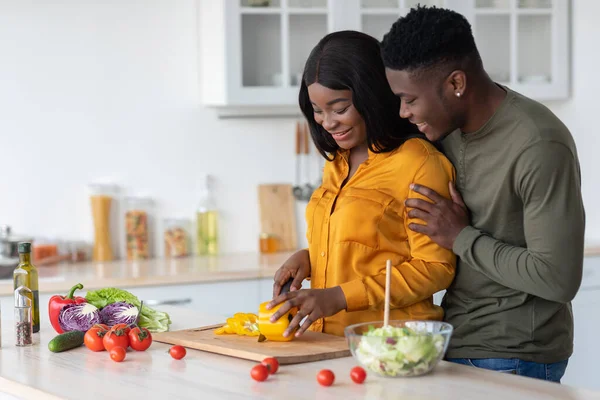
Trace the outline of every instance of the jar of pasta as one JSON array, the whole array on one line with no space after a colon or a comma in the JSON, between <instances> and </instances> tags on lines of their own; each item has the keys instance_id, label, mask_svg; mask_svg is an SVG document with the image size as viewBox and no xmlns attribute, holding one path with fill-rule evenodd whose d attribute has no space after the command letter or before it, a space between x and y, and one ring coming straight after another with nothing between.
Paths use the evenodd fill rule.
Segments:
<instances>
[{"instance_id":1,"label":"jar of pasta","mask_svg":"<svg viewBox=\"0 0 600 400\"><path fill-rule=\"evenodd\" d=\"M128 260L138 260L150 258L149 243L150 226L149 219L152 202L150 198L144 197L128 197L124 199L125 211L126 256Z\"/></svg>"},{"instance_id":2,"label":"jar of pasta","mask_svg":"<svg viewBox=\"0 0 600 400\"><path fill-rule=\"evenodd\" d=\"M190 221L185 219L172 219L165 219L163 223L163 235L165 250L165 257L169 258L176 257L184 257L190 255Z\"/></svg>"}]
</instances>

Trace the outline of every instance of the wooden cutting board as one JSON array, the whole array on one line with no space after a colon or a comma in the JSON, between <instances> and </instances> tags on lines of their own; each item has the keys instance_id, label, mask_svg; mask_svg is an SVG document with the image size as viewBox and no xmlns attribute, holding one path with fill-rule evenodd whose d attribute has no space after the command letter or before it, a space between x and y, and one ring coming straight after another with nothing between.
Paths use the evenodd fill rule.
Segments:
<instances>
[{"instance_id":1,"label":"wooden cutting board","mask_svg":"<svg viewBox=\"0 0 600 400\"><path fill-rule=\"evenodd\" d=\"M293 187L289 184L260 184L258 188L259 211L260 215L261 231L267 233L275 235L278 241L280 251L288 251L297 249L297 236L296 225L295 202L293 194Z\"/></svg>"},{"instance_id":2,"label":"wooden cutting board","mask_svg":"<svg viewBox=\"0 0 600 400\"><path fill-rule=\"evenodd\" d=\"M337 336L315 332L307 331L300 337L288 342L273 342L267 341L259 343L257 337L240 336L231 334L221 335L215 335L214 330L224 324L170 332L157 333L153 334L153 340L159 342L166 343L233 357L260 362L267 357L276 357L281 365L296 364L345 357L351 355L345 338Z\"/></svg>"}]
</instances>

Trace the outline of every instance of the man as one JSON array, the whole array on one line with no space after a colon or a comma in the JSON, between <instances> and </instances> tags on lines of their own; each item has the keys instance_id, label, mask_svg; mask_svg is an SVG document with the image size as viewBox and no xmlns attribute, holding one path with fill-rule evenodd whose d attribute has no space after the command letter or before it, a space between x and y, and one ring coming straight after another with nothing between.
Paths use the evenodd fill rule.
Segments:
<instances>
[{"instance_id":1,"label":"man","mask_svg":"<svg viewBox=\"0 0 600 400\"><path fill-rule=\"evenodd\" d=\"M400 115L414 123L433 142L441 141L442 148L457 170L457 188L451 187L453 201L447 200L428 188L414 185L413 190L429 198L431 202L414 198L406 200L409 216L422 219L425 224L411 224L410 229L427 234L437 243L454 251L459 258L456 278L444 297L445 320L453 325L455 330L447 354L448 360L464 364L559 382L565 371L573 346L573 320L571 303L581 283L585 218L580 185L580 170L575 144L569 131L557 117L543 105L492 81L485 71L468 22L461 14L445 9L418 7L397 21L382 41L382 52L390 86L401 99Z\"/></svg>"}]
</instances>

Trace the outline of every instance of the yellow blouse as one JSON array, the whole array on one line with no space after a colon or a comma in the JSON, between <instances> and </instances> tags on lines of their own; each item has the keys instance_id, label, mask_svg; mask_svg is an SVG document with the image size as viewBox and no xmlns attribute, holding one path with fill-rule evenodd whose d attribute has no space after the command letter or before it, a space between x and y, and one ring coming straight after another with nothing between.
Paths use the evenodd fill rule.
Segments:
<instances>
[{"instance_id":1,"label":"yellow blouse","mask_svg":"<svg viewBox=\"0 0 600 400\"><path fill-rule=\"evenodd\" d=\"M341 189L341 185L349 173L348 152L339 153L335 160L326 163L322 184L313 194L306 209L307 229L311 267L311 288L342 287L348 308L331 317L316 321L309 329L343 336L344 327L357 323L383 320L386 260L392 260L390 304L390 319L417 319L442 320L444 311L433 303L433 294L448 287L454 278L456 261L454 253L437 245L428 236L411 231L408 227L409 222L425 223L408 217L404 202L409 197L424 197L408 188L414 182L431 188L450 199L448 182L455 179L454 169L449 160L427 141L415 138L407 141L395 151L388 153L370 153L368 158Z\"/></svg>"}]
</instances>

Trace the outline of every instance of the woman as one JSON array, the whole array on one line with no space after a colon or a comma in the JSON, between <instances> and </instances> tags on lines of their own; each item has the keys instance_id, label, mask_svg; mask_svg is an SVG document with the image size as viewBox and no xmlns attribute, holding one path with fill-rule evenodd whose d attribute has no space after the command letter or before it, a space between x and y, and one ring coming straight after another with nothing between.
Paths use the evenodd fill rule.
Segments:
<instances>
[{"instance_id":1,"label":"woman","mask_svg":"<svg viewBox=\"0 0 600 400\"><path fill-rule=\"evenodd\" d=\"M454 170L449 161L419 134L415 126L399 117L399 100L392 92L387 82L378 42L368 35L352 31L343 31L326 35L312 51L306 63L299 95L300 106L309 124L312 138L321 155L327 159L322 184L313 194L306 210L308 249L301 250L291 256L275 274L273 294L269 307L285 302L273 316L273 322L293 307L300 309L285 333L299 336L307 329L338 335L350 324L382 320L384 305L386 259L392 260L390 319L442 319L444 310L433 304L433 294L449 286L455 274L455 257L453 253L437 245L427 236L408 229L408 224L420 221L408 218L404 202L409 197L421 197L409 188L412 183L422 184L449 198L449 183L454 180ZM291 292L280 294L281 286L293 278ZM311 289L300 290L303 279L311 279Z\"/></svg>"}]
</instances>

